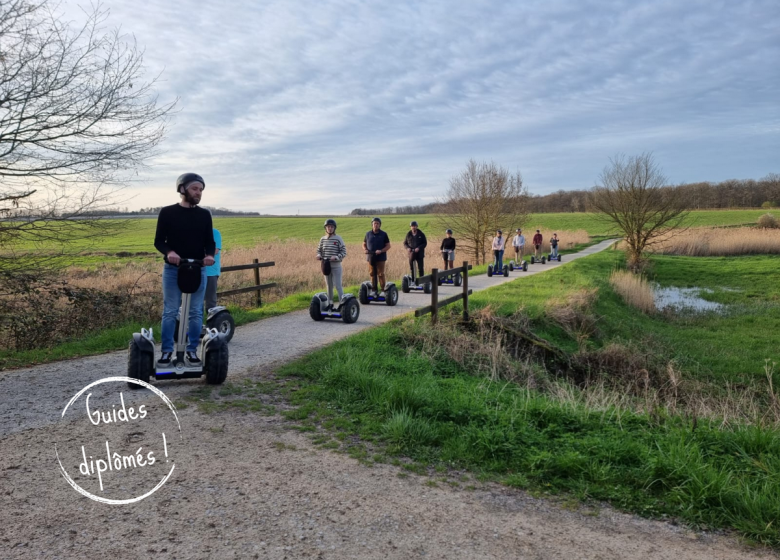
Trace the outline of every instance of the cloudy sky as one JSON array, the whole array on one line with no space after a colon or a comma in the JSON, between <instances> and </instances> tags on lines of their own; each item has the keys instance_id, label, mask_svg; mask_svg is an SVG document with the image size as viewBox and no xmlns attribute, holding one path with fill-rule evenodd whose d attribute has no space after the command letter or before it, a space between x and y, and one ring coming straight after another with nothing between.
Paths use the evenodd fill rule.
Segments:
<instances>
[{"instance_id":1,"label":"cloudy sky","mask_svg":"<svg viewBox=\"0 0 780 560\"><path fill-rule=\"evenodd\" d=\"M130 208L175 203L174 180L181 171L197 171L207 180L203 204L278 214L346 213L353 208L426 203L445 193L449 180L469 159L492 160L512 171L519 170L532 194L592 187L611 155L652 152L671 183L760 177L780 169L780 4L777 0L675 1L385 1L333 0L300 1L232 0L208 3L185 0L105 0L109 26L119 26L143 47L149 77L162 73L157 87L161 100L180 99L161 156L150 162ZM64 9L74 15L76 2L69 0Z\"/></svg>"}]
</instances>

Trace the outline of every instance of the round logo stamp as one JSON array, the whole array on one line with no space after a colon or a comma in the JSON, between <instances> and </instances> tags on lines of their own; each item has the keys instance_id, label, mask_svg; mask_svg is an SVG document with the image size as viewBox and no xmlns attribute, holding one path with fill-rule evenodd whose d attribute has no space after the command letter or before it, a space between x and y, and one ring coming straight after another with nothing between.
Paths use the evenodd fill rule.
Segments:
<instances>
[{"instance_id":1,"label":"round logo stamp","mask_svg":"<svg viewBox=\"0 0 780 560\"><path fill-rule=\"evenodd\" d=\"M143 381L126 377L108 377L89 384L73 396L63 409L55 447L55 452L63 477L79 493L98 502L115 505L136 503L152 495L170 479L175 470L174 455L180 455L182 438L181 428L174 404L161 390ZM153 393L129 390L128 383L148 389Z\"/></svg>"}]
</instances>

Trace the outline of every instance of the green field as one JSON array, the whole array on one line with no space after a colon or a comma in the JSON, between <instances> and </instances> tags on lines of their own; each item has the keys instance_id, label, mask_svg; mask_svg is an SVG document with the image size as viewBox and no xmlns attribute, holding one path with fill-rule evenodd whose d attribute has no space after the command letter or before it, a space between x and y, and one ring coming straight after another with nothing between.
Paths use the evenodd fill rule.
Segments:
<instances>
[{"instance_id":1,"label":"green field","mask_svg":"<svg viewBox=\"0 0 780 560\"><path fill-rule=\"evenodd\" d=\"M296 217L269 217L241 218L216 218L213 223L222 233L224 248L253 246L260 242L293 239L316 241L322 235L324 218ZM114 254L120 252L138 253L155 251L153 244L156 225L156 219L115 220L124 226L122 230L110 238L101 238L93 242L81 241L73 245L71 249ZM556 230L585 230L592 236L604 236L610 233L609 228L593 214L581 213L550 213L532 215L524 226L527 230L540 228L547 236ZM758 217L766 212L762 210L713 210L692 212L687 222L689 226L729 226L755 223ZM392 240L402 240L408 230L409 221L416 218L421 229L434 239L442 232L435 232L433 215L383 217L383 226ZM351 217L338 217L338 232L348 244L361 242L365 234L370 228L371 217ZM505 224L507 230L515 228L516 224Z\"/></svg>"},{"instance_id":2,"label":"green field","mask_svg":"<svg viewBox=\"0 0 780 560\"><path fill-rule=\"evenodd\" d=\"M696 417L661 405L649 412L625 406L626 379L611 378L609 367L595 377L616 393L614 399L591 400L594 395L525 357L507 358L507 371L532 372L534 389L525 382L496 377L496 368L480 370L477 350L462 360L454 358L451 347L475 344L473 329L464 329L455 321L457 305L439 328L432 332L426 319L404 318L337 343L284 367L280 373L297 381L292 395L303 427L323 426L334 439L317 437L358 457L404 456L413 459L412 468L422 473L446 473L451 469L467 469L480 476L542 493L564 493L588 502L603 500L645 516L680 518L695 526L733 528L749 539L780 547L780 432L771 412L777 403L780 373L770 372L776 394L770 395L764 360L780 360L776 337L780 323L780 291L776 279L780 256L721 259L681 257L653 257L653 278L664 286L716 288L707 298L729 305L727 313L645 315L624 304L608 283L609 272L623 263L622 253L607 251L540 275L520 279L472 296L473 310L490 307L494 315L522 326L515 313L522 308L532 332L572 357L580 345L551 317L551 306L563 306L570 295L595 289L596 297L587 313L595 318L598 329L581 347L592 354L615 344L647 357L647 369L663 373L666 364L673 363L685 380L678 405L703 397L743 408L743 418ZM735 404L743 392L754 401ZM637 390L633 398L640 407L643 392ZM655 390L668 390L668 383L658 383Z\"/></svg>"}]
</instances>

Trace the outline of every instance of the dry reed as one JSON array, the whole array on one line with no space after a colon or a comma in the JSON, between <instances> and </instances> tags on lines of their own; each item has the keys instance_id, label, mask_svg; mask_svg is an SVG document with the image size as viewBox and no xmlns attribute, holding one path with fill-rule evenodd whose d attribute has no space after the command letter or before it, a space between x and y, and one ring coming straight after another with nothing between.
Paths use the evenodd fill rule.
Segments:
<instances>
[{"instance_id":1,"label":"dry reed","mask_svg":"<svg viewBox=\"0 0 780 560\"><path fill-rule=\"evenodd\" d=\"M610 276L609 281L614 290L621 296L626 303L640 310L645 313L652 313L656 310L655 306L653 289L644 277L624 270L615 270Z\"/></svg>"},{"instance_id":2,"label":"dry reed","mask_svg":"<svg viewBox=\"0 0 780 560\"><path fill-rule=\"evenodd\" d=\"M656 253L685 256L731 256L751 254L780 254L780 230L748 227L738 228L695 228L674 235L660 241L654 248Z\"/></svg>"}]
</instances>

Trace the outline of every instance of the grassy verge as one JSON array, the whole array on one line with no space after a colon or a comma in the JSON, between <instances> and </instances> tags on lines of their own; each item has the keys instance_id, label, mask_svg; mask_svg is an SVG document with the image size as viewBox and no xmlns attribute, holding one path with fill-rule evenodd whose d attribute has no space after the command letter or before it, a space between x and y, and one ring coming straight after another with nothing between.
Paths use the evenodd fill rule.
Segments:
<instances>
[{"instance_id":1,"label":"grassy verge","mask_svg":"<svg viewBox=\"0 0 780 560\"><path fill-rule=\"evenodd\" d=\"M584 500L604 500L626 510L647 516L679 518L695 526L733 528L746 538L780 547L780 436L776 421L760 415L760 409L777 406L777 396L765 391L763 405L745 412L745 422L725 421L716 414L681 413L698 394L721 398L725 382L757 383L763 376L764 359L776 351L768 338L746 346L755 333L748 316L767 324L769 333L780 314L771 304L778 292L766 270L776 269L778 258L731 259L727 269L718 260L665 257L656 259L653 276L663 284L719 287L709 297L731 303L736 309L723 315L644 315L626 306L608 285L608 275L623 257L615 251L584 258L563 268L474 294L473 304L497 320L527 325L531 334L540 335L574 360L612 350L617 343L641 351L664 366L671 364L692 382L686 389L665 382L637 384L637 379L612 378L609 362L587 382L574 383L544 366L538 356L518 352L507 339L475 342L473 330L446 319L434 333L425 320L401 319L334 344L283 368L279 373L300 383L289 397L300 407L295 417L305 425L323 424L354 447L354 435L387 453L409 457L421 468L464 468L512 486L553 493L565 493ZM598 317L595 329L576 329L576 321L562 320L556 311L571 306L571 298L592 293L589 314ZM647 400L648 391L667 400ZM711 332L712 340L701 340L704 331ZM775 388L780 379L770 372ZM503 355L490 356L493 347Z\"/></svg>"}]
</instances>

